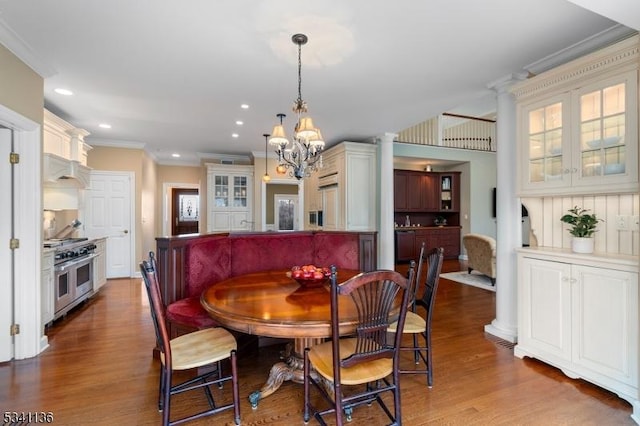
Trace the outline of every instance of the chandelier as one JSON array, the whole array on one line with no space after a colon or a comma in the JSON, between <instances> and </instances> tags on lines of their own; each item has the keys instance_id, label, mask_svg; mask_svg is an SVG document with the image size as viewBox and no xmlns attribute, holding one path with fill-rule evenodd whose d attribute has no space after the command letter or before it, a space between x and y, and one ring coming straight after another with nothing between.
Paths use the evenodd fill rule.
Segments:
<instances>
[{"instance_id":1,"label":"chandelier","mask_svg":"<svg viewBox=\"0 0 640 426\"><path fill-rule=\"evenodd\" d=\"M311 173L322 167L322 153L325 144L323 140L319 129L314 127L312 119L307 114L307 103L302 99L301 90L302 81L301 76L301 47L309 41L305 34L294 34L291 39L298 47L298 96L293 105L293 111L297 116L297 122L294 129L294 137L290 144L285 134L283 124L283 118L287 116L281 113L276 115L280 121L273 129L269 143L274 146L278 157L278 173L284 173L289 169L289 175L299 179L310 176Z\"/></svg>"}]
</instances>

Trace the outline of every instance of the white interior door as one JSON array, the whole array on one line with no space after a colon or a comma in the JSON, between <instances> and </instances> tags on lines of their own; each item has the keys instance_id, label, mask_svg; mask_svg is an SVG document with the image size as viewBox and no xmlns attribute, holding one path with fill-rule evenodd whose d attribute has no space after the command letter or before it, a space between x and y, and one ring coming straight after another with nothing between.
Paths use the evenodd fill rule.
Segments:
<instances>
[{"instance_id":1,"label":"white interior door","mask_svg":"<svg viewBox=\"0 0 640 426\"><path fill-rule=\"evenodd\" d=\"M0 158L6 159L0 162L0 194L3 194L0 209L0 229L0 241L4 242L0 247L0 362L7 361L13 358L14 346L9 332L13 317L13 303L14 299L12 273L12 252L7 242L11 239L11 211L13 207L12 190L11 166L7 160L11 151L11 130L0 127Z\"/></svg>"},{"instance_id":2,"label":"white interior door","mask_svg":"<svg viewBox=\"0 0 640 426\"><path fill-rule=\"evenodd\" d=\"M134 183L134 175L130 172L114 172L92 171L90 187L86 192L86 209L85 228L86 236L90 238L106 237L106 246L107 278L132 277L132 242L135 241L132 223L134 208L132 198Z\"/></svg>"}]
</instances>

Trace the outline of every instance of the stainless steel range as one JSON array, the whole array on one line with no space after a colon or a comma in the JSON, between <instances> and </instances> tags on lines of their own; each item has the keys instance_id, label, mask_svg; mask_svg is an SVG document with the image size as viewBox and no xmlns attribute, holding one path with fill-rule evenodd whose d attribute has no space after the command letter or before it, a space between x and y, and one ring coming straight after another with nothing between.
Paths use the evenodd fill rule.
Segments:
<instances>
[{"instance_id":1,"label":"stainless steel range","mask_svg":"<svg viewBox=\"0 0 640 426\"><path fill-rule=\"evenodd\" d=\"M54 319L64 316L68 311L93 294L93 261L96 245L85 238L70 238L59 240L46 240L43 246L55 248L54 255L55 286Z\"/></svg>"}]
</instances>

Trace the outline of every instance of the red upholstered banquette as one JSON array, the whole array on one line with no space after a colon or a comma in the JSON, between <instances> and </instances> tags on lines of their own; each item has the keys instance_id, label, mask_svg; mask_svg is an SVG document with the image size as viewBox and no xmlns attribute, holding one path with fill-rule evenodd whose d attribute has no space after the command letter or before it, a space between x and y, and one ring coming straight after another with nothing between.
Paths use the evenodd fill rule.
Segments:
<instances>
[{"instance_id":1,"label":"red upholstered banquette","mask_svg":"<svg viewBox=\"0 0 640 426\"><path fill-rule=\"evenodd\" d=\"M323 266L335 265L339 268L369 271L376 268L376 232L342 232L300 231L281 233L272 232L254 233L204 234L156 238L159 282L169 318L172 337L194 329L199 329L217 325L200 305L200 295L210 285L230 277L266 270L287 269L294 265L311 264Z\"/></svg>"}]
</instances>

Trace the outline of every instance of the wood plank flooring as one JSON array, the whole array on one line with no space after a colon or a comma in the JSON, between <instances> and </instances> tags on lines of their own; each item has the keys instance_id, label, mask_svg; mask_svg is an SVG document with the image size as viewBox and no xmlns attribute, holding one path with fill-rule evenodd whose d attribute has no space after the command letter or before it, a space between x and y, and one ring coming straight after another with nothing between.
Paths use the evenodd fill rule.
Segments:
<instances>
[{"instance_id":1,"label":"wood plank flooring","mask_svg":"<svg viewBox=\"0 0 640 426\"><path fill-rule=\"evenodd\" d=\"M615 395L585 381L568 379L558 370L536 360L515 358L511 345L486 335L482 328L495 317L495 293L441 279L437 297L433 325L434 387L428 390L424 376L402 375L403 420L405 425L632 425L630 404ZM50 347L36 358L0 364L0 406L3 411L45 411L53 413L55 425L153 425L161 423L157 409L158 361L151 357L155 339L144 291L139 279L110 280L100 293L48 329ZM251 409L246 396L262 386L270 368L279 359L280 345L259 348L253 353L243 353L239 362L243 425L302 425L302 384L287 382L273 395L261 401L256 411ZM356 408L352 424L372 426L386 424L378 405ZM194 395L175 398L173 414L203 406L204 399L199 392ZM231 425L233 415L229 412L190 423L195 424ZM451 271L464 269L457 261L446 261L443 271Z\"/></svg>"}]
</instances>

